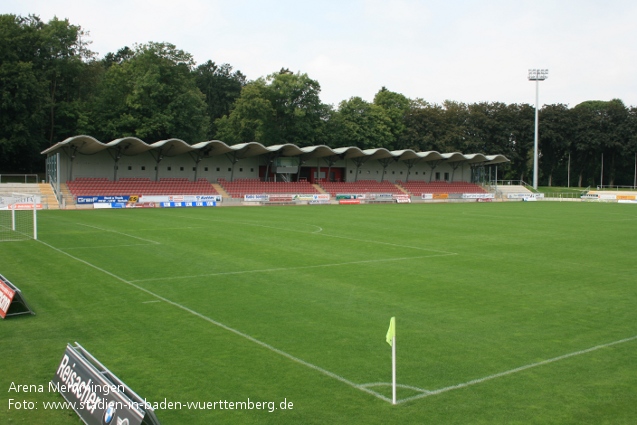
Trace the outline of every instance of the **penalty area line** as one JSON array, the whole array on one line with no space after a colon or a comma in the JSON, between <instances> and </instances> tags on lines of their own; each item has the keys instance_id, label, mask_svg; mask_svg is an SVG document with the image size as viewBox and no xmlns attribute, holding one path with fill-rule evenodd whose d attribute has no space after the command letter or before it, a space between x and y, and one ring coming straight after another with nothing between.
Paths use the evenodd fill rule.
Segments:
<instances>
[{"instance_id":1,"label":"penalty area line","mask_svg":"<svg viewBox=\"0 0 637 425\"><path fill-rule=\"evenodd\" d=\"M206 277L230 275L235 275L255 273L282 272L289 271L333 267L339 267L353 265L382 263L384 262L405 261L438 257L457 255L452 252L447 254L435 254L411 257L386 258L382 259L364 260L338 263L334 263L313 265L281 268L262 269L252 270L245 270L222 272L194 275L186 275L152 278L131 280L132 283L171 280L189 279Z\"/></svg>"},{"instance_id":2,"label":"penalty area line","mask_svg":"<svg viewBox=\"0 0 637 425\"><path fill-rule=\"evenodd\" d=\"M99 230L101 231L113 233L125 236L154 244L158 245L162 243L153 240L147 239L117 231L90 225L78 223L79 225Z\"/></svg>"},{"instance_id":3,"label":"penalty area line","mask_svg":"<svg viewBox=\"0 0 637 425\"><path fill-rule=\"evenodd\" d=\"M374 391L359 385L341 376L294 356L275 347L238 330L230 327L183 305L166 298L131 282L102 268L55 247L38 239L39 242L53 250L58 252L128 285L156 298L158 301L162 301L200 318L220 328L233 333L249 341L292 361L296 363L314 370L324 375L339 381L353 388L374 396L375 397L391 403L390 399Z\"/></svg>"},{"instance_id":4,"label":"penalty area line","mask_svg":"<svg viewBox=\"0 0 637 425\"><path fill-rule=\"evenodd\" d=\"M538 362L526 365L513 369L473 380L463 383L435 390L431 390L426 393L403 399L397 401L398 404L431 396L458 389L464 388L498 378L510 375L533 368L545 365L588 353L620 344L637 340L637 334L635 336L599 345L586 349L570 353Z\"/></svg>"}]
</instances>

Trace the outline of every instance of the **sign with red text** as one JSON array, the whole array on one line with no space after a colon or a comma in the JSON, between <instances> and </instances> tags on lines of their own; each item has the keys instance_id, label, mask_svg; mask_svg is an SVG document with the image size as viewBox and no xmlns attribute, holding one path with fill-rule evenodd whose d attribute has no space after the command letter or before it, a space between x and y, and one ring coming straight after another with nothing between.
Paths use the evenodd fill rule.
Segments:
<instances>
[{"instance_id":1,"label":"sign with red text","mask_svg":"<svg viewBox=\"0 0 637 425\"><path fill-rule=\"evenodd\" d=\"M3 278L0 276L0 317L4 319L8 312L12 301L15 294L15 291L5 283Z\"/></svg>"},{"instance_id":2,"label":"sign with red text","mask_svg":"<svg viewBox=\"0 0 637 425\"><path fill-rule=\"evenodd\" d=\"M0 274L0 318L5 319L6 317L24 314L35 314L27 304L20 290L5 277Z\"/></svg>"}]
</instances>

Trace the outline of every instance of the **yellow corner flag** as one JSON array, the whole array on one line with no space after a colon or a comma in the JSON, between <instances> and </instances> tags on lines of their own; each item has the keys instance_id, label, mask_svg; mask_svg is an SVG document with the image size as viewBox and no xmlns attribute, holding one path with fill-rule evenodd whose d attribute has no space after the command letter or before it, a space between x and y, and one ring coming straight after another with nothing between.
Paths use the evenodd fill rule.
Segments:
<instances>
[{"instance_id":1,"label":"yellow corner flag","mask_svg":"<svg viewBox=\"0 0 637 425\"><path fill-rule=\"evenodd\" d=\"M386 339L387 343L391 346L393 346L393 340L395 336L396 332L395 327L395 317L391 317L390 323L388 331L386 335Z\"/></svg>"}]
</instances>

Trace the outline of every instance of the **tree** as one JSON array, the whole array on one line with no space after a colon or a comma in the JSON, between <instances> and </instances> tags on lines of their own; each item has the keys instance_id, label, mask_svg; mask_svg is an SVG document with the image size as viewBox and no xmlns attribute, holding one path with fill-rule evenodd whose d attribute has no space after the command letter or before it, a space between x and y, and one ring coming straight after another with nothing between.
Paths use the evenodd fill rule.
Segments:
<instances>
[{"instance_id":1,"label":"tree","mask_svg":"<svg viewBox=\"0 0 637 425\"><path fill-rule=\"evenodd\" d=\"M259 79L245 85L230 114L222 117L216 121L217 131L216 138L230 144L234 144L250 142L257 142L267 145L276 143L277 136L274 124L275 112L267 94L268 89L264 79Z\"/></svg>"},{"instance_id":2,"label":"tree","mask_svg":"<svg viewBox=\"0 0 637 425\"><path fill-rule=\"evenodd\" d=\"M193 72L194 62L191 55L167 43L151 43L135 46L133 55L129 58L124 57L120 63L116 61L111 63L99 85L92 116L95 123L101 123L95 128L99 139L110 140L124 136L135 136L148 141L154 141L171 138L179 138L190 143L200 142L206 139L209 122L206 112L204 96L197 87Z\"/></svg>"},{"instance_id":3,"label":"tree","mask_svg":"<svg viewBox=\"0 0 637 425\"><path fill-rule=\"evenodd\" d=\"M386 115L390 121L390 130L393 140L387 144L392 149L397 149L400 142L406 129L406 117L410 110L411 102L409 99L402 94L390 91L383 86L382 89L375 95L373 103L378 106L384 109Z\"/></svg>"},{"instance_id":4,"label":"tree","mask_svg":"<svg viewBox=\"0 0 637 425\"><path fill-rule=\"evenodd\" d=\"M391 131L391 121L382 107L365 101L359 97L353 97L347 101L342 101L339 105L338 111L334 113L331 119L333 122L333 132L332 137L336 142L338 146L355 146L361 149L366 149L386 147L391 147L390 145L394 140Z\"/></svg>"},{"instance_id":5,"label":"tree","mask_svg":"<svg viewBox=\"0 0 637 425\"><path fill-rule=\"evenodd\" d=\"M554 105L545 105L540 112L539 143L540 156L539 167L541 178L541 184L545 184L549 186L558 185L566 186L568 183L567 179L569 155L571 151L571 144L573 136L572 128L573 128L572 115L567 105L561 104ZM556 173L558 173L557 181L555 181Z\"/></svg>"},{"instance_id":6,"label":"tree","mask_svg":"<svg viewBox=\"0 0 637 425\"><path fill-rule=\"evenodd\" d=\"M533 160L534 130L534 123L535 107L528 104L511 104L508 107L512 120L509 137L505 145L500 148L497 152L506 156L511 162L503 168L503 178L511 180L526 180L526 176L532 176Z\"/></svg>"},{"instance_id":7,"label":"tree","mask_svg":"<svg viewBox=\"0 0 637 425\"><path fill-rule=\"evenodd\" d=\"M92 54L87 48L86 34L80 27L55 18L45 24L35 16L22 17L13 15L0 15L0 92L2 96L0 142L4 165L15 171L33 171L43 168L39 152L47 146L74 133L85 109L83 104L85 60L90 60Z\"/></svg>"},{"instance_id":8,"label":"tree","mask_svg":"<svg viewBox=\"0 0 637 425\"><path fill-rule=\"evenodd\" d=\"M50 145L75 134L78 122L82 117L85 110L87 96L92 88L85 85L83 75L87 69L86 63L92 60L94 55L87 47L91 42L87 40L88 34L79 26L70 24L68 20L60 20L55 17L42 28L42 38L41 53L39 60L48 84L48 101L49 117L48 140Z\"/></svg>"},{"instance_id":9,"label":"tree","mask_svg":"<svg viewBox=\"0 0 637 425\"><path fill-rule=\"evenodd\" d=\"M195 71L195 80L198 87L205 97L205 101L207 106L207 114L211 124L208 133L208 138L212 139L217 132L217 128L214 122L225 115L229 114L233 105L240 95L242 87L246 84L246 77L239 71L232 72L232 67L228 64L223 64L219 66L210 60L205 63L197 67Z\"/></svg>"},{"instance_id":10,"label":"tree","mask_svg":"<svg viewBox=\"0 0 637 425\"><path fill-rule=\"evenodd\" d=\"M291 143L301 146L319 144L324 141L324 127L330 109L319 100L320 85L305 74L294 74L284 68L280 73L272 74L265 79L261 78L244 86L230 114L216 121L218 129L217 138L229 142L236 143L256 141L265 145Z\"/></svg>"},{"instance_id":11,"label":"tree","mask_svg":"<svg viewBox=\"0 0 637 425\"><path fill-rule=\"evenodd\" d=\"M295 74L286 69L282 69L279 73L270 74L266 79L269 83L267 94L275 113L275 126L279 140L274 143L293 143L299 146L306 146L318 144L323 142L323 127L327 114L328 109L320 100L320 86L318 82L312 79L306 74L299 73Z\"/></svg>"},{"instance_id":12,"label":"tree","mask_svg":"<svg viewBox=\"0 0 637 425\"><path fill-rule=\"evenodd\" d=\"M575 116L574 138L575 140L577 165L579 169L579 179L578 184L594 185L601 180L602 154L604 158L604 173L606 177L604 184L614 185L617 172L617 160L621 155L628 154L630 150L630 130L629 112L621 100L614 99L610 101L591 101L583 102L572 109Z\"/></svg>"},{"instance_id":13,"label":"tree","mask_svg":"<svg viewBox=\"0 0 637 425\"><path fill-rule=\"evenodd\" d=\"M445 138L448 128L444 115L444 111L442 107L438 105L431 105L420 99L410 102L410 107L406 112L404 118L404 128L397 140L395 145L397 149L411 149L415 151L449 151L444 145L447 140Z\"/></svg>"},{"instance_id":14,"label":"tree","mask_svg":"<svg viewBox=\"0 0 637 425\"><path fill-rule=\"evenodd\" d=\"M442 135L443 139L440 143L441 146L439 150L448 152L455 151L466 152L464 150L469 134L468 128L469 112L468 106L463 103L448 100L443 103L444 114L443 115L446 129Z\"/></svg>"}]
</instances>

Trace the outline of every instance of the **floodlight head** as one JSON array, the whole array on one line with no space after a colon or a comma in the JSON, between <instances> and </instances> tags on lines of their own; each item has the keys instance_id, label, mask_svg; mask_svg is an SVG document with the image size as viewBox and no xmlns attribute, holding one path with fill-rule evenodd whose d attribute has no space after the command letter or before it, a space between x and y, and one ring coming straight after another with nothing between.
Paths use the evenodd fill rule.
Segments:
<instances>
[{"instance_id":1,"label":"floodlight head","mask_svg":"<svg viewBox=\"0 0 637 425\"><path fill-rule=\"evenodd\" d=\"M528 79L532 81L542 81L548 78L548 69L529 69Z\"/></svg>"}]
</instances>

